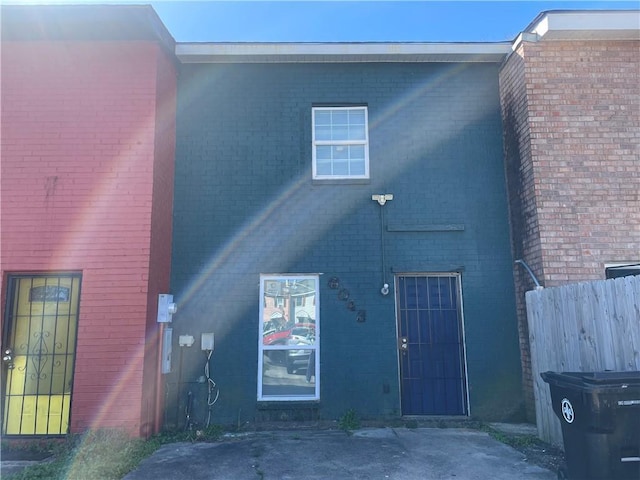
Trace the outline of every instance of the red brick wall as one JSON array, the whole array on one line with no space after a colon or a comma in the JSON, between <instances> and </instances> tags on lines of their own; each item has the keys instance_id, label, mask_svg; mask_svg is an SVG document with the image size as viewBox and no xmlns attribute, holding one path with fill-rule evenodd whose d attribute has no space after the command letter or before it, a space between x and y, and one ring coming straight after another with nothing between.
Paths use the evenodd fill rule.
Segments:
<instances>
[{"instance_id":1,"label":"red brick wall","mask_svg":"<svg viewBox=\"0 0 640 480\"><path fill-rule=\"evenodd\" d=\"M539 42L523 42L505 63L500 74L506 169L511 211L512 243L514 258L522 258L529 264L541 283L547 287L573 282L604 278L604 263L637 260L640 255L640 110L640 55L640 41L543 41ZM524 293L534 285L524 270L516 266L516 284L524 383L528 398L528 412L531 417L533 400Z\"/></svg>"},{"instance_id":2,"label":"red brick wall","mask_svg":"<svg viewBox=\"0 0 640 480\"><path fill-rule=\"evenodd\" d=\"M170 278L172 235L173 188L175 157L176 84L177 82L174 64L162 51L157 51L157 75L155 141L155 156L153 176L153 201L152 205L149 286L147 325L147 347L144 369L144 383L142 405L142 411L146 416L142 428L142 434L154 433L157 428L153 415L162 411L162 404L156 404L157 394L163 399L162 385L157 381L160 365L158 361L159 349L161 345L161 329L157 322L157 302L159 293L169 293Z\"/></svg>"},{"instance_id":3,"label":"red brick wall","mask_svg":"<svg viewBox=\"0 0 640 480\"><path fill-rule=\"evenodd\" d=\"M149 313L151 273L168 283L168 260L150 271L151 236L160 236L167 230L166 223L154 221L152 213L154 172L155 165L163 165L164 177L173 173L165 164L171 152L156 155L157 65L159 47L153 42L20 42L2 41L2 148L1 185L2 219L1 265L3 280L8 272L73 270L83 272L77 350L70 429L75 432L94 427L126 426L134 435L140 433L146 322L156 313Z\"/></svg>"}]
</instances>

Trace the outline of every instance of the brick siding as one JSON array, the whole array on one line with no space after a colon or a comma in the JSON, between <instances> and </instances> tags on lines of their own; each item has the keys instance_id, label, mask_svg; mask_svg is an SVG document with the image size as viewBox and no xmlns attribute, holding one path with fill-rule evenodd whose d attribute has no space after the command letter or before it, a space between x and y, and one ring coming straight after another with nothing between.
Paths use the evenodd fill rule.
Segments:
<instances>
[{"instance_id":1,"label":"brick siding","mask_svg":"<svg viewBox=\"0 0 640 480\"><path fill-rule=\"evenodd\" d=\"M216 331L216 350L212 357L212 373L222 392L213 412L218 422L255 420L257 387L258 281L260 273L320 272L321 392L319 415L324 419L337 418L351 407L366 417L399 416L398 356L393 281L396 273L460 271L462 276L471 414L481 418L506 419L520 408L521 394L511 260L509 248L498 91L498 64L397 64L183 65L180 77L177 128L175 212L172 286L181 306L174 323L174 335ZM311 108L315 104L367 104L369 115L371 178L369 183L330 184L311 181ZM195 403L204 397L195 381L202 373L202 352L195 348L174 351L175 369L194 392ZM390 296L379 295L382 284L380 206L371 200L371 193L393 193L395 198L385 206L386 281L393 286ZM357 306L351 313L326 284L331 276L337 276ZM424 231L421 226L464 224L459 231ZM366 311L366 322L356 322L357 309ZM185 410L178 407L169 410L170 416ZM175 399L176 386L173 382L168 388ZM178 400L185 402L186 390Z\"/></svg>"},{"instance_id":2,"label":"brick siding","mask_svg":"<svg viewBox=\"0 0 640 480\"><path fill-rule=\"evenodd\" d=\"M639 41L546 41L523 42L506 62L500 74L506 167L510 196L513 253L527 261L542 284L548 287L573 282L604 278L605 262L637 261L640 250L640 202L638 191L640 176L640 91L637 84L640 73ZM516 284L524 380L531 406L532 398L524 292L534 286L524 271L516 272Z\"/></svg>"},{"instance_id":3,"label":"brick siding","mask_svg":"<svg viewBox=\"0 0 640 480\"><path fill-rule=\"evenodd\" d=\"M147 313L147 338L146 342L142 407L143 418L142 433L146 435L153 432L157 426L152 418L157 409L162 411L162 404L156 404L156 397L163 386L158 383L159 355L158 350L161 346L161 330L157 322L157 309L158 293L170 293L170 280L173 210L173 190L175 155L176 72L173 62L159 49L156 53L157 61L157 77L155 127L155 154L153 176L153 194L151 220L150 261Z\"/></svg>"},{"instance_id":4,"label":"brick siding","mask_svg":"<svg viewBox=\"0 0 640 480\"><path fill-rule=\"evenodd\" d=\"M163 273L166 288L168 272L167 260L155 272L150 271L151 235L159 236L167 227L153 221L154 162L166 163L172 152L156 157L156 57L159 47L151 42L114 42L44 41L22 42L2 41L2 276L10 272L53 271L81 271L83 275L71 419L71 431L78 432L90 427L124 426L137 435L141 424L142 366L145 353L145 323L149 316L150 273ZM164 215L170 209L167 202L168 190L162 194ZM173 170L165 166L162 174L169 180Z\"/></svg>"}]
</instances>

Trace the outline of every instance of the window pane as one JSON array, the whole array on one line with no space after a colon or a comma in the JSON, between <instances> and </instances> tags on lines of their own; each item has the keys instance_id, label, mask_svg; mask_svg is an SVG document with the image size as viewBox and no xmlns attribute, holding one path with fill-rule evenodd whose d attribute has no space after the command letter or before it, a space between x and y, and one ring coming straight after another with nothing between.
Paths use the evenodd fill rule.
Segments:
<instances>
[{"instance_id":1,"label":"window pane","mask_svg":"<svg viewBox=\"0 0 640 480\"><path fill-rule=\"evenodd\" d=\"M349 139L352 140L365 140L366 138L364 125L360 126L350 126L349 129Z\"/></svg>"},{"instance_id":2,"label":"window pane","mask_svg":"<svg viewBox=\"0 0 640 480\"><path fill-rule=\"evenodd\" d=\"M293 397L300 396L315 397L315 350L271 350L263 352L262 395L269 397L274 396Z\"/></svg>"},{"instance_id":3,"label":"window pane","mask_svg":"<svg viewBox=\"0 0 640 480\"><path fill-rule=\"evenodd\" d=\"M331 146L323 145L321 145L317 147L316 152L316 159L321 160L326 160L331 159Z\"/></svg>"},{"instance_id":4,"label":"window pane","mask_svg":"<svg viewBox=\"0 0 640 480\"><path fill-rule=\"evenodd\" d=\"M319 110L315 111L315 124L318 125L330 125L331 123L331 112L326 110Z\"/></svg>"},{"instance_id":5,"label":"window pane","mask_svg":"<svg viewBox=\"0 0 640 480\"><path fill-rule=\"evenodd\" d=\"M349 162L345 160L346 161L335 161L333 165L333 174L336 175L345 176L349 174Z\"/></svg>"},{"instance_id":6,"label":"window pane","mask_svg":"<svg viewBox=\"0 0 640 480\"><path fill-rule=\"evenodd\" d=\"M365 113L364 109L355 109L349 111L349 124L352 125L360 125L364 126L365 122Z\"/></svg>"},{"instance_id":7,"label":"window pane","mask_svg":"<svg viewBox=\"0 0 640 480\"><path fill-rule=\"evenodd\" d=\"M350 139L349 138L349 130L348 126L338 126L333 128L332 132L332 136L331 140L339 140L341 141Z\"/></svg>"},{"instance_id":8,"label":"window pane","mask_svg":"<svg viewBox=\"0 0 640 480\"><path fill-rule=\"evenodd\" d=\"M350 151L349 154L351 159L355 159L364 161L364 157L365 153L364 145L356 145L350 147Z\"/></svg>"},{"instance_id":9,"label":"window pane","mask_svg":"<svg viewBox=\"0 0 640 480\"><path fill-rule=\"evenodd\" d=\"M262 344L271 346L280 345L315 345L316 337L315 327L316 303L316 290L315 279L306 278L302 279L287 278L285 279L269 279L264 281L263 292L262 330L263 338Z\"/></svg>"},{"instance_id":10,"label":"window pane","mask_svg":"<svg viewBox=\"0 0 640 480\"><path fill-rule=\"evenodd\" d=\"M331 175L331 162L329 161L324 161L320 162L317 162L316 169L317 176L318 175Z\"/></svg>"},{"instance_id":11,"label":"window pane","mask_svg":"<svg viewBox=\"0 0 640 480\"><path fill-rule=\"evenodd\" d=\"M349 121L349 116L348 111L339 110L335 110L333 111L332 112L332 122L331 122L334 126L341 125L348 125Z\"/></svg>"},{"instance_id":12,"label":"window pane","mask_svg":"<svg viewBox=\"0 0 640 480\"><path fill-rule=\"evenodd\" d=\"M331 127L329 126L320 126L316 125L315 132L315 139L320 141L327 140L331 140Z\"/></svg>"},{"instance_id":13,"label":"window pane","mask_svg":"<svg viewBox=\"0 0 640 480\"><path fill-rule=\"evenodd\" d=\"M349 151L348 147L344 146L334 146L332 150L332 157L334 160L337 159L348 159Z\"/></svg>"},{"instance_id":14,"label":"window pane","mask_svg":"<svg viewBox=\"0 0 640 480\"><path fill-rule=\"evenodd\" d=\"M365 165L364 160L361 161L359 160L355 161L351 162L350 174L353 175L357 175L361 176L365 174Z\"/></svg>"}]
</instances>

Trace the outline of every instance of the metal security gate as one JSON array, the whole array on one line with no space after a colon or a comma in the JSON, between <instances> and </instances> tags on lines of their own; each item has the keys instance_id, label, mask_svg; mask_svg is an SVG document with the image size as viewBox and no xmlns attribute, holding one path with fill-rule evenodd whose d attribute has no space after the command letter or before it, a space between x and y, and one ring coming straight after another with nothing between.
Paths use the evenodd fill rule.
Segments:
<instances>
[{"instance_id":1,"label":"metal security gate","mask_svg":"<svg viewBox=\"0 0 640 480\"><path fill-rule=\"evenodd\" d=\"M3 340L3 413L2 434L7 435L58 435L68 433L76 342L81 279L79 274L59 275L13 275L9 277Z\"/></svg>"},{"instance_id":2,"label":"metal security gate","mask_svg":"<svg viewBox=\"0 0 640 480\"><path fill-rule=\"evenodd\" d=\"M437 275L400 275L396 277L398 335L401 384L402 415L468 415L468 409L461 301L460 278L458 274L439 274Z\"/></svg>"}]
</instances>

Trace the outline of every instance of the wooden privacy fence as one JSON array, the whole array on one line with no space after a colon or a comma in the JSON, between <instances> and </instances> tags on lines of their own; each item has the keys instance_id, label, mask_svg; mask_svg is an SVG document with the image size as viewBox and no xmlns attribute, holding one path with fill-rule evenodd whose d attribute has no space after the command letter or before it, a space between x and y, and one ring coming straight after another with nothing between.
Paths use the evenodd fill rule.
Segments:
<instances>
[{"instance_id":1,"label":"wooden privacy fence","mask_svg":"<svg viewBox=\"0 0 640 480\"><path fill-rule=\"evenodd\" d=\"M562 445L561 423L552 409L549 387L540 376L541 371L571 371L586 372L610 370L617 371L640 371L640 275L614 279L574 284L526 292L526 302L538 432L541 439L557 445Z\"/></svg>"}]
</instances>

